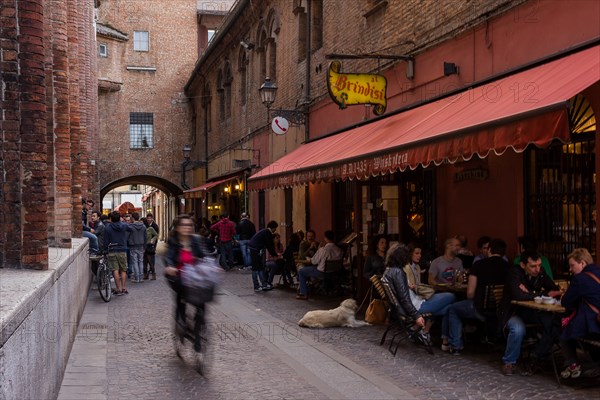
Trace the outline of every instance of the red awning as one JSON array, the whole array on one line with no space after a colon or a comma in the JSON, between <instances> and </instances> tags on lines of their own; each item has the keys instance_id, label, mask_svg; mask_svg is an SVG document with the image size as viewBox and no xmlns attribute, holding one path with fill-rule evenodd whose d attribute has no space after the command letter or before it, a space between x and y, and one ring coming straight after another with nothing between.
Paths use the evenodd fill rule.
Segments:
<instances>
[{"instance_id":1,"label":"red awning","mask_svg":"<svg viewBox=\"0 0 600 400\"><path fill-rule=\"evenodd\" d=\"M568 143L570 136L568 121L568 99L600 80L600 45L568 56L465 91L453 96L420 106L326 138L305 144L250 177L248 183L250 190L256 190L339 179L361 179L402 170L446 162L452 163L459 159L468 160L476 154L483 159L491 150L500 155L509 148L521 153L530 143L543 148L556 138Z\"/></svg>"},{"instance_id":2,"label":"red awning","mask_svg":"<svg viewBox=\"0 0 600 400\"><path fill-rule=\"evenodd\" d=\"M220 180L206 183L200 186L184 191L184 198L199 198L203 197L203 192L208 192L212 188L230 180L235 179L235 177L231 177L229 178Z\"/></svg>"}]
</instances>

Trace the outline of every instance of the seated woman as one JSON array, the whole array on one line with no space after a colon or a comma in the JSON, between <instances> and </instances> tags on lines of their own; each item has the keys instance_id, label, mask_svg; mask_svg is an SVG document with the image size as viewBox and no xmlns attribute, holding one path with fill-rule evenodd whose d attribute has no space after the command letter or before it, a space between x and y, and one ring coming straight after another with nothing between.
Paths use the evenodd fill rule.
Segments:
<instances>
[{"instance_id":1,"label":"seated woman","mask_svg":"<svg viewBox=\"0 0 600 400\"><path fill-rule=\"evenodd\" d=\"M410 291L407 280L406 274L402 268L409 263L410 257L410 250L406 245L395 243L389 249L386 256L386 268L383 275L382 281L386 282L390 287L399 304L400 309L396 310L401 316L405 316L411 319L414 323L412 329L416 331L425 326L425 321L417 309L413 305L410 298Z\"/></svg>"},{"instance_id":2,"label":"seated woman","mask_svg":"<svg viewBox=\"0 0 600 400\"><path fill-rule=\"evenodd\" d=\"M429 313L433 316L442 317L446 314L449 305L455 302L455 295L451 293L434 293L433 288L428 287L421 284L421 269L419 263L421 259L422 250L419 245L413 245L409 247L410 255L410 261L404 267L404 271L407 277L408 285L410 289L409 293L412 304L421 314ZM442 339L447 345L448 322L447 318L442 319ZM428 334L434 320L430 318L425 323L424 331Z\"/></svg>"},{"instance_id":3,"label":"seated woman","mask_svg":"<svg viewBox=\"0 0 600 400\"><path fill-rule=\"evenodd\" d=\"M381 276L385 269L385 256L388 244L387 236L381 235L376 235L373 239L368 251L368 253L363 270L363 276L368 279L375 275Z\"/></svg>"},{"instance_id":4,"label":"seated woman","mask_svg":"<svg viewBox=\"0 0 600 400\"><path fill-rule=\"evenodd\" d=\"M561 345L565 359L566 368L561 373L562 378L578 378L581 374L581 366L578 362L576 351L576 339L584 337L600 341L600 323L598 322L600 306L600 268L595 264L588 250L584 248L578 248L568 255L568 263L573 276L569 287L561 300L561 304L570 312L576 312L564 328L561 337ZM593 354L593 349L590 353L594 359L598 354Z\"/></svg>"}]
</instances>

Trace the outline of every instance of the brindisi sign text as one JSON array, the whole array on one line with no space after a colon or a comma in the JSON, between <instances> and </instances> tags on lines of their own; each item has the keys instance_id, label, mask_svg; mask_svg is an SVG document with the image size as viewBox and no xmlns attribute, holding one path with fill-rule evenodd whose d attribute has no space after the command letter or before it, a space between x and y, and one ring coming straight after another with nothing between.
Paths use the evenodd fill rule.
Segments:
<instances>
[{"instance_id":1,"label":"brindisi sign text","mask_svg":"<svg viewBox=\"0 0 600 400\"><path fill-rule=\"evenodd\" d=\"M341 73L341 64L338 60L330 63L328 74L328 87L329 93L334 102L343 109L350 105L367 104L374 105L374 114L381 115L386 111L386 92L387 82L385 76L374 74L351 74Z\"/></svg>"}]
</instances>

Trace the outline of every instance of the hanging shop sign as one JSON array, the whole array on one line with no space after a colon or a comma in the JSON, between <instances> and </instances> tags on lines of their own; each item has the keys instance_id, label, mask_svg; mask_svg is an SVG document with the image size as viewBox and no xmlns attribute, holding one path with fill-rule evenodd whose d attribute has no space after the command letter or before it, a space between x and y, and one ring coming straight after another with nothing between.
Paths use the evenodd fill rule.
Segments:
<instances>
[{"instance_id":1,"label":"hanging shop sign","mask_svg":"<svg viewBox=\"0 0 600 400\"><path fill-rule=\"evenodd\" d=\"M368 104L374 106L373 112L377 115L381 115L385 112L387 104L386 95L387 82L385 76L374 74L351 74L341 73L341 62L334 61L329 64L327 85L330 96L335 103L343 110L350 105Z\"/></svg>"}]
</instances>

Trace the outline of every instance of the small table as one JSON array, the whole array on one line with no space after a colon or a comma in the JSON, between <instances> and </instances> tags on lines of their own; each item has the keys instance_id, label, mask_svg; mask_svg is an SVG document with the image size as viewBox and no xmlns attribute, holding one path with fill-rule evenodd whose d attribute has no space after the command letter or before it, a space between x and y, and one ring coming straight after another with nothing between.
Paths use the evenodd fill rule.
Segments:
<instances>
[{"instance_id":1,"label":"small table","mask_svg":"<svg viewBox=\"0 0 600 400\"><path fill-rule=\"evenodd\" d=\"M436 292L445 292L462 293L466 293L467 289L467 285L465 284L456 284L452 285L444 284L435 284L433 287Z\"/></svg>"},{"instance_id":2,"label":"small table","mask_svg":"<svg viewBox=\"0 0 600 400\"><path fill-rule=\"evenodd\" d=\"M523 301L512 300L511 303L520 306L537 310L555 313L563 313L567 310L564 307L558 304L551 304L537 303L533 300Z\"/></svg>"}]
</instances>

